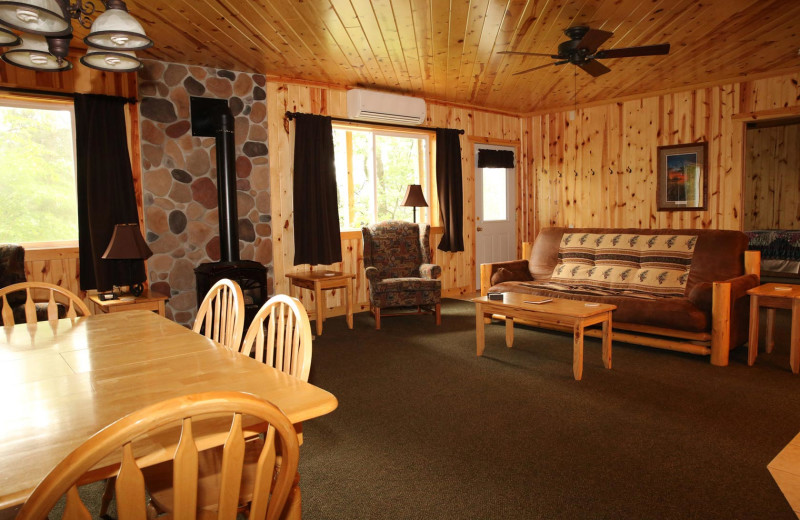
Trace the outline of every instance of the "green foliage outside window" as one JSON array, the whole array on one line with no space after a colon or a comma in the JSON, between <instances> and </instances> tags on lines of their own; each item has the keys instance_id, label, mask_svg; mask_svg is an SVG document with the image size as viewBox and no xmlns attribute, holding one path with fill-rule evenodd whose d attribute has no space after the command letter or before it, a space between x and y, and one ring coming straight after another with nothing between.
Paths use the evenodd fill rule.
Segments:
<instances>
[{"instance_id":1,"label":"green foliage outside window","mask_svg":"<svg viewBox=\"0 0 800 520\"><path fill-rule=\"evenodd\" d=\"M0 242L12 243L69 240L78 240L77 207L72 116L70 110L47 110L2 106L0 110L0 174L0 184L2 195L2 217L0 221Z\"/></svg>"},{"instance_id":2,"label":"green foliage outside window","mask_svg":"<svg viewBox=\"0 0 800 520\"><path fill-rule=\"evenodd\" d=\"M412 220L412 208L400 206L408 184L422 184L424 192L427 185L427 140L424 136L412 137L380 134L372 132L334 128L334 146L338 193L340 228L353 229L384 220ZM348 179L348 132L350 136L352 170Z\"/></svg>"}]
</instances>

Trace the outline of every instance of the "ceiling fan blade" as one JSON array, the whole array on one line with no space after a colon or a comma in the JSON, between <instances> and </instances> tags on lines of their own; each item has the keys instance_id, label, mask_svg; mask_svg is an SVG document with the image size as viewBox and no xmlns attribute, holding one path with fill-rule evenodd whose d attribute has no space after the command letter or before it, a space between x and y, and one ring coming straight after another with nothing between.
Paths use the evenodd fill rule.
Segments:
<instances>
[{"instance_id":1,"label":"ceiling fan blade","mask_svg":"<svg viewBox=\"0 0 800 520\"><path fill-rule=\"evenodd\" d=\"M596 52L593 57L597 59L631 57L660 55L665 55L669 53L670 48L670 44L664 44L624 48L603 50Z\"/></svg>"},{"instance_id":2,"label":"ceiling fan blade","mask_svg":"<svg viewBox=\"0 0 800 520\"><path fill-rule=\"evenodd\" d=\"M536 53L527 52L513 51L498 51L498 54L521 55L526 56L528 56L554 57L550 54Z\"/></svg>"},{"instance_id":3,"label":"ceiling fan blade","mask_svg":"<svg viewBox=\"0 0 800 520\"><path fill-rule=\"evenodd\" d=\"M604 31L596 29L589 29L577 45L577 49L586 49L589 54L593 53L604 43L613 36L613 32Z\"/></svg>"},{"instance_id":4,"label":"ceiling fan blade","mask_svg":"<svg viewBox=\"0 0 800 520\"><path fill-rule=\"evenodd\" d=\"M595 60L591 60L577 66L587 72L594 77L597 77L606 73L610 72L610 69L601 63Z\"/></svg>"},{"instance_id":5,"label":"ceiling fan blade","mask_svg":"<svg viewBox=\"0 0 800 520\"><path fill-rule=\"evenodd\" d=\"M557 65L561 65L567 63L567 61L562 61L560 62L555 62L542 65L521 71L513 73L512 75L518 75L526 73L547 67Z\"/></svg>"}]
</instances>

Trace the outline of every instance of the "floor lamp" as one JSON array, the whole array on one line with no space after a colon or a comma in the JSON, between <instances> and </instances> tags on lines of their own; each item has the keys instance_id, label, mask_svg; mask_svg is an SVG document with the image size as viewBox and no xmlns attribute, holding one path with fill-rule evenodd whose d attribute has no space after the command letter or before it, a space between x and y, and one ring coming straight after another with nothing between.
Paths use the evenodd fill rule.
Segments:
<instances>
[{"instance_id":1,"label":"floor lamp","mask_svg":"<svg viewBox=\"0 0 800 520\"><path fill-rule=\"evenodd\" d=\"M429 207L426 201L420 184L412 184L407 187L404 199L400 206L410 207L409 206L413 208L413 222L416 223L416 207Z\"/></svg>"}]
</instances>

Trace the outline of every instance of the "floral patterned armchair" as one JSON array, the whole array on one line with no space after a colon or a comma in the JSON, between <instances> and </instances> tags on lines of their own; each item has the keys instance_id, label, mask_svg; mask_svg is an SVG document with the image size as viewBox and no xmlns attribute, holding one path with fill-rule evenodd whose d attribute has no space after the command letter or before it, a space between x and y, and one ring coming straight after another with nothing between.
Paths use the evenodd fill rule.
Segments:
<instances>
[{"instance_id":1,"label":"floral patterned armchair","mask_svg":"<svg viewBox=\"0 0 800 520\"><path fill-rule=\"evenodd\" d=\"M416 313L435 313L437 326L441 323L440 307L441 295L441 281L437 279L441 274L441 267L430 263L430 247L429 242L430 226L401 221L387 221L362 228L363 242L363 256L369 288L370 306L376 322L376 329L380 329L381 309L407 307L416 307ZM382 314L389 317L401 314Z\"/></svg>"}]
</instances>

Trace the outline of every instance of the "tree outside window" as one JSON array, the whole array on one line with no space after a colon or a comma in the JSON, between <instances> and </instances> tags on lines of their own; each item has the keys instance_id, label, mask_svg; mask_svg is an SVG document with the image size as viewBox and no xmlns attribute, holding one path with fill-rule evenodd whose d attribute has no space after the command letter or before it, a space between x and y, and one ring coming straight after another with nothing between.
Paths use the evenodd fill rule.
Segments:
<instances>
[{"instance_id":1,"label":"tree outside window","mask_svg":"<svg viewBox=\"0 0 800 520\"><path fill-rule=\"evenodd\" d=\"M334 127L334 145L339 207L340 228L345 229L356 229L369 224L386 220L412 220L412 208L400 206L408 184L421 184L428 200L429 145L428 136L421 133L396 133L349 129L345 127ZM426 213L420 212L420 222L426 221Z\"/></svg>"},{"instance_id":2,"label":"tree outside window","mask_svg":"<svg viewBox=\"0 0 800 520\"><path fill-rule=\"evenodd\" d=\"M71 240L78 241L77 197L74 152L73 112L71 104L35 103L0 100L0 132L4 136L0 143L0 185L2 193L3 217L0 221L0 242L17 243L44 242Z\"/></svg>"}]
</instances>

